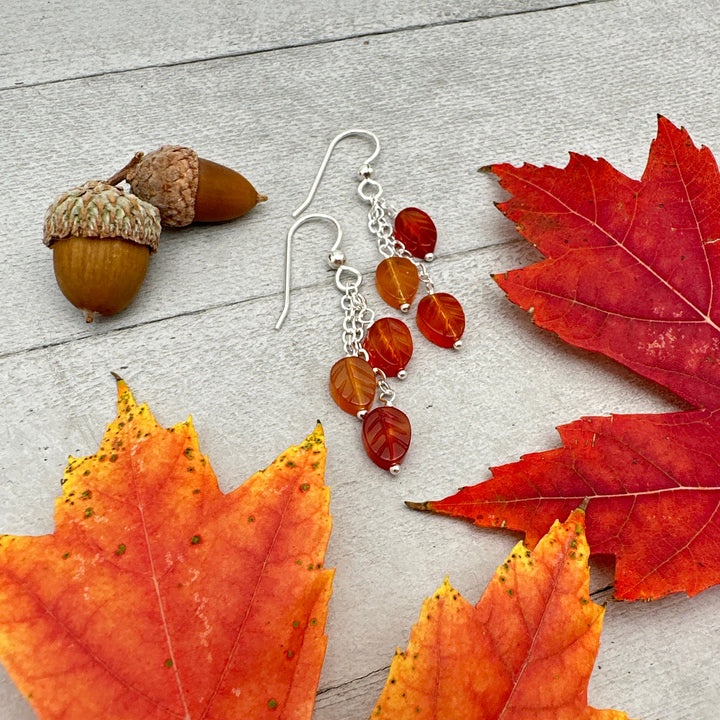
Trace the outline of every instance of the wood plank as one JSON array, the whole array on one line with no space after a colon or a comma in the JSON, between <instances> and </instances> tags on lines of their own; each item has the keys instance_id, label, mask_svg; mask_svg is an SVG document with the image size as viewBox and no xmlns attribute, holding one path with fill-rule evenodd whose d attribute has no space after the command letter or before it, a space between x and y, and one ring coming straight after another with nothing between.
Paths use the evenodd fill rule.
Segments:
<instances>
[{"instance_id":1,"label":"wood plank","mask_svg":"<svg viewBox=\"0 0 720 720\"><path fill-rule=\"evenodd\" d=\"M382 13L372 12L368 3L349 0L334 3L329 13L327 4L316 0L291 3L280 0L265 0L262 4L224 0L203 3L190 0L181 0L171 3L148 3L143 0L126 0L122 3L99 3L86 0L41 2L22 0L7 0L3 7L3 30L0 39L0 90L15 87L142 68L200 61L208 59L378 34L432 25L443 25L511 14L532 12L602 0L520 0L467 0L452 3L436 0L410 5L402 0L387 0L382 3Z\"/></svg>"},{"instance_id":2,"label":"wood plank","mask_svg":"<svg viewBox=\"0 0 720 720\"><path fill-rule=\"evenodd\" d=\"M440 497L489 475L485 468L558 444L554 426L587 414L660 411L677 407L672 397L607 361L570 348L531 325L526 315L506 302L488 274L527 263L536 257L491 204L504 195L477 167L495 161L565 164L568 149L606 158L629 175L641 175L658 111L687 126L695 140L720 152L720 132L709 94L716 87L719 29L712 7L687 0L621 0L373 36L10 90L0 95L4 167L0 182L2 332L0 336L0 435L0 530L10 533L51 532L51 514L66 456L92 453L115 409L111 370L121 373L166 426L193 414L202 445L227 491L324 420L335 527L327 563L338 568L328 627L330 637L315 718L334 720L369 716L396 646L404 646L423 600L446 576L474 601L518 536L408 511L402 501ZM465 348L458 354L443 352L419 338L410 378L398 388L398 403L412 418L416 441L399 478L392 481L370 464L360 449L357 423L340 413L326 394L327 370L341 352L338 297L323 259L331 235L322 228L306 228L296 246L292 313L281 332L272 329L281 305L282 258L290 210L303 198L329 139L342 129L367 124L384 143L375 174L393 200L428 208L442 230L433 279L464 301L469 319ZM238 223L169 232L134 305L119 317L87 327L54 287L49 251L40 244L43 211L54 194L88 177L106 177L138 149L149 150L164 142L182 142L245 173L271 200ZM589 699L594 706L623 708L631 717L712 720L720 699L714 683L720 593L715 587L690 600L679 596L648 605L610 603ZM378 259L364 229L364 208L355 195L353 173L367 151L366 143L352 140L338 149L312 210L335 212L346 228L346 252L369 277ZM0 671L0 720L32 720L33 714L4 671ZM155 66L179 63L174 44L148 50ZM593 586L605 600L610 568L593 569ZM323 28L348 28L340 8ZM69 37L72 14L62 23L55 14L56 32ZM32 77L34 61L16 59L23 77ZM204 36L221 37L226 30L209 21ZM40 67L46 75L74 50ZM258 12L258 27L275 21ZM381 309L370 281L366 294Z\"/></svg>"},{"instance_id":3,"label":"wood plank","mask_svg":"<svg viewBox=\"0 0 720 720\"><path fill-rule=\"evenodd\" d=\"M440 228L439 258L507 240L516 233L491 205L505 196L489 177L477 174L477 167L496 161L565 164L568 149L603 156L634 177L642 172L658 109L688 126L696 140L720 148L720 132L709 109L701 111L704 90L716 81L711 62L677 62L678 47L692 46L707 54L718 31L700 7L678 28L668 19L675 3L667 2L665 14L648 2L631 4L605 3L501 18L490 23L470 23L362 40L74 81L2 94L6 167L0 182L0 196L14 200L0 205L0 223L5 230L0 286L14 288L4 312L6 330L0 337L0 356L219 306L223 306L278 292L282 284L283 245L292 210L303 198L328 143L335 133L358 124L372 127L383 143L376 174L391 201L425 207ZM245 174L270 199L245 219L217 227L205 226L166 233L138 298L124 314L88 328L60 294L52 275L50 253L40 242L44 210L56 194L91 177L108 177L139 149L150 150L168 141L192 145L205 157L225 163ZM364 206L355 194L354 173L368 151L365 141L351 140L339 147L311 210L335 212L348 231L347 255L364 273L373 270L378 257L364 229ZM299 237L295 282L302 285L323 283L325 235L310 232ZM656 58L638 70L638 56ZM534 47L532 55L518 54L517 47ZM179 111L168 112L168 94ZM599 27L612 41L598 41ZM618 40L633 35L633 44Z\"/></svg>"},{"instance_id":4,"label":"wood plank","mask_svg":"<svg viewBox=\"0 0 720 720\"><path fill-rule=\"evenodd\" d=\"M0 429L6 441L0 448L0 466L7 481L0 488L3 531L13 533L42 533L52 530L51 513L66 456L92 453L115 409L111 369L125 376L140 401L148 401L161 424L170 425L192 413L203 451L208 453L224 491L232 488L288 446L301 440L320 418L325 425L329 450L327 480L333 491L334 532L326 564L338 567L328 627L330 638L321 687L320 718L347 718L348 705L364 712L373 707L374 692L396 646L404 645L423 598L437 587L446 573L466 597L476 599L517 538L516 534L474 529L465 523L409 511L402 501L442 497L464 484L487 477L487 465L515 459L517 454L558 444L552 426L585 414L611 411L659 411L674 407L668 397L609 362L564 347L560 341L532 326L525 314L505 301L486 271L525 263L535 252L516 242L447 259L438 280L465 302L469 323L466 345L460 353L441 350L424 341L415 330L416 350L409 377L398 389L397 404L410 415L416 440L397 480L377 470L362 453L357 422L337 409L326 392L328 368L341 353L339 308L328 298L331 286L300 289L286 328L271 330L278 308L276 295L83 340L6 357L0 364L4 387L16 390L4 402ZM610 638L629 637L607 663L637 674L634 657L623 648L637 646L636 612L626 621L621 613L607 625ZM620 707L637 701L636 682L605 685L605 675L598 673L596 696ZM662 646L670 657L688 658L683 635L670 635ZM6 677L0 683L14 717L24 719L21 698L14 697ZM700 599L713 628L717 594L710 592ZM593 577L594 587L606 586L609 578L606 570ZM709 652L714 639L707 633L697 657Z\"/></svg>"}]
</instances>

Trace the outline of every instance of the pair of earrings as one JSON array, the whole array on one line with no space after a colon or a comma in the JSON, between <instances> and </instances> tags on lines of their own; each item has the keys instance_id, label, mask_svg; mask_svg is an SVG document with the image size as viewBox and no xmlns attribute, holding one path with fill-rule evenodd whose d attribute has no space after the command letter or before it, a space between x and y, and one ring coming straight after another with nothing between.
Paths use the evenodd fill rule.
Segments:
<instances>
[{"instance_id":1,"label":"pair of earrings","mask_svg":"<svg viewBox=\"0 0 720 720\"><path fill-rule=\"evenodd\" d=\"M380 141L374 133L360 129L351 129L337 135L330 143L308 195L292 215L297 218L311 203L336 145L345 138L355 135L368 137L375 143L375 149L358 171L360 180L357 190L360 197L370 205L368 213L368 228L375 237L378 251L383 257L376 271L376 284L380 296L392 307L407 313L422 281L427 293L418 304L416 321L419 329L428 340L442 347L460 347L465 325L464 311L458 300L448 293L436 292L425 265L433 260L437 236L436 227L428 214L417 208L406 208L398 212L385 200L382 185L373 179L374 171L372 164L380 152Z\"/></svg>"},{"instance_id":2,"label":"pair of earrings","mask_svg":"<svg viewBox=\"0 0 720 720\"><path fill-rule=\"evenodd\" d=\"M413 353L412 335L404 322L391 316L377 320L360 289L362 275L358 270L348 265L344 254L338 249L342 239L342 228L334 217L324 214L309 214L301 217L288 231L286 253L285 304L275 329L281 328L289 310L291 249L293 235L300 226L309 221L324 220L336 225L337 238L328 256L329 265L335 269L335 285L343 294L341 305L344 310L343 342L346 355L332 366L329 385L331 395L341 409L362 419L362 442L370 459L382 468L396 475L410 446L411 428L407 415L393 405L395 394L387 377L406 377L405 368ZM382 186L372 178L374 170L371 164L379 154L380 146L377 136L369 131L353 129L339 134L330 143L307 198L292 214L295 218L310 206L335 146L343 139L353 135L369 137L375 142L375 150L359 170L358 195L369 204L368 227L383 258L376 271L376 286L380 295L389 305L407 313L422 281L427 292L418 305L416 321L421 333L432 342L442 347L460 348L465 324L464 312L458 300L448 293L436 293L425 264L432 261L437 235L434 223L424 211L412 207L398 212L384 199ZM381 404L372 409L376 394Z\"/></svg>"}]
</instances>

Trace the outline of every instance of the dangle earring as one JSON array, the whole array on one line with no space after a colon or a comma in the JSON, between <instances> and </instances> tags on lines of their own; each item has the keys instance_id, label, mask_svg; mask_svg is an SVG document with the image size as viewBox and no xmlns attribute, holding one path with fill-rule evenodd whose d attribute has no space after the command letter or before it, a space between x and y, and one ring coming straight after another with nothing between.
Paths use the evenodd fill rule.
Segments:
<instances>
[{"instance_id":1,"label":"dangle earring","mask_svg":"<svg viewBox=\"0 0 720 720\"><path fill-rule=\"evenodd\" d=\"M422 281L427 292L418 305L416 320L419 329L426 338L438 346L459 349L465 326L465 316L462 306L453 295L443 292L436 292L425 263L432 260L437 237L435 225L428 214L417 208L407 208L398 212L384 199L382 185L372 178L374 170L371 164L379 154L380 144L376 134L362 129L351 129L336 136L330 143L307 198L292 214L295 218L308 207L314 196L331 155L338 142L353 135L368 137L375 142L375 150L358 171L360 179L357 191L361 198L370 205L368 216L368 228L375 237L379 253L385 258L378 266L376 273L376 283L379 295L391 306L407 313Z\"/></svg>"},{"instance_id":2,"label":"dangle earring","mask_svg":"<svg viewBox=\"0 0 720 720\"><path fill-rule=\"evenodd\" d=\"M345 355L333 365L330 373L329 388L332 398L342 410L359 418L362 422L362 441L369 458L377 465L393 474L398 473L411 441L411 427L407 416L392 404L396 394L386 379L392 370L387 373L364 346L368 329L374 327L374 313L368 306L366 299L359 289L362 282L362 273L347 264L345 256L339 249L342 238L342 227L334 217L324 214L311 214L300 217L288 231L286 246L285 303L275 328L280 329L289 311L291 286L291 247L294 234L301 225L311 220L324 220L334 224L337 230L337 238L328 256L328 263L335 271L335 285L342 294L341 305L344 311L343 332L342 337ZM373 408L376 396L381 404ZM412 352L412 342L410 338L410 352Z\"/></svg>"}]
</instances>

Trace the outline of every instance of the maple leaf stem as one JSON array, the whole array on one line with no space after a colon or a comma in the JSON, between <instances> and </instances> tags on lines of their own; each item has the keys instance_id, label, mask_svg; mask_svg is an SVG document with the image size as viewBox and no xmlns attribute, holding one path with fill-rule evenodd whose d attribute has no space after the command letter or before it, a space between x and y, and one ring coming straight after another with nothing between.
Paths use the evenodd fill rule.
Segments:
<instances>
[{"instance_id":1,"label":"maple leaf stem","mask_svg":"<svg viewBox=\"0 0 720 720\"><path fill-rule=\"evenodd\" d=\"M421 502L405 501L405 505L409 508L415 510L426 512L432 512L429 501Z\"/></svg>"}]
</instances>

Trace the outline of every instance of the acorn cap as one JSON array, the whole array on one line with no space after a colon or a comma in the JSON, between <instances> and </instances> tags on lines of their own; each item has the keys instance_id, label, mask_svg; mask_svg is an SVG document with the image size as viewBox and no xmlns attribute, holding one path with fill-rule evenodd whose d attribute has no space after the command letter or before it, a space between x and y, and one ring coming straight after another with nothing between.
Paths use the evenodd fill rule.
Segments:
<instances>
[{"instance_id":1,"label":"acorn cap","mask_svg":"<svg viewBox=\"0 0 720 720\"><path fill-rule=\"evenodd\" d=\"M119 238L150 247L151 253L156 251L161 230L160 215L156 208L131 193L101 181L90 181L57 197L47 210L44 226L44 243L50 248L55 241L72 236L94 238Z\"/></svg>"},{"instance_id":2,"label":"acorn cap","mask_svg":"<svg viewBox=\"0 0 720 720\"><path fill-rule=\"evenodd\" d=\"M139 162L128 170L125 178L134 192L142 197L159 209L163 224L172 227L182 227L191 223L195 215L195 203L198 185L199 169L199 159L197 153L190 148L177 145L166 145L143 156Z\"/></svg>"}]
</instances>

